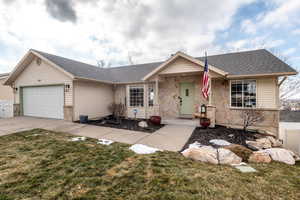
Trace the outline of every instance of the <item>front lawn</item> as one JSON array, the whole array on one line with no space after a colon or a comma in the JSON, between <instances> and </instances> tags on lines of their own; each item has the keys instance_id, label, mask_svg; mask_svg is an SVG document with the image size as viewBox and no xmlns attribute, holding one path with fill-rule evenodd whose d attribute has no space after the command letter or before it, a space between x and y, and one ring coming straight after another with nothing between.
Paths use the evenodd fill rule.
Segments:
<instances>
[{"instance_id":1,"label":"front lawn","mask_svg":"<svg viewBox=\"0 0 300 200\"><path fill-rule=\"evenodd\" d=\"M102 199L151 199L155 200L162 199L270 199L300 199L300 162L293 166L278 163L266 164L253 164L259 173L243 174L228 166L218 166L192 161L174 152L161 152L149 155L136 155L128 149L128 145L118 143L108 146L97 144L95 139L77 142L68 141L73 135L57 133L39 129L8 135L0 137L0 199Z\"/></svg>"}]
</instances>

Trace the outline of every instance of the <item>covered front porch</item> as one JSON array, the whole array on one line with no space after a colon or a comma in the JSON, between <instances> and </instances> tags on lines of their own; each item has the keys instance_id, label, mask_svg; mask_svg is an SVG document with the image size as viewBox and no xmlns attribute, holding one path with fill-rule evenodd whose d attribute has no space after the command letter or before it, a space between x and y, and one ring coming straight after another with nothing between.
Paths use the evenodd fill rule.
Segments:
<instances>
[{"instance_id":1,"label":"covered front porch","mask_svg":"<svg viewBox=\"0 0 300 200\"><path fill-rule=\"evenodd\" d=\"M214 106L213 93L213 83L212 78L210 82L211 88L209 99L205 99L201 93L203 72L198 72L198 73L175 75L158 75L160 80L156 82L157 87L157 96L156 103L158 114L163 118L163 123L167 124L186 125L199 126L199 119L196 119L196 115L200 113L201 104L206 106L206 117L211 120L211 126L214 127L215 125L215 119L216 107Z\"/></svg>"},{"instance_id":2,"label":"covered front porch","mask_svg":"<svg viewBox=\"0 0 300 200\"><path fill-rule=\"evenodd\" d=\"M206 115L211 121L211 126L215 125L216 108L213 103L218 100L213 97L214 89L214 82L219 80L223 81L226 73L214 67L209 65L210 89L210 93L209 98L205 99L202 94L202 80L204 68L204 63L183 53L179 52L171 57L159 67L147 75L143 79L143 83L128 85L126 87L126 93L127 117L134 118L149 118L154 115L158 115L161 116L164 123L173 124L184 124L199 125L199 121L195 120L195 114L199 113L199 109L201 105L205 105L207 109Z\"/></svg>"}]
</instances>

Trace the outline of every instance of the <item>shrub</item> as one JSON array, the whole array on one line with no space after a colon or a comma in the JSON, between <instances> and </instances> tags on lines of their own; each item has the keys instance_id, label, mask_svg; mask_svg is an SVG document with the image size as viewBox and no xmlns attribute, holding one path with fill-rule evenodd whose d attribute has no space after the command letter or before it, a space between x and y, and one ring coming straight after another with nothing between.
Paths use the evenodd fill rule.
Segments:
<instances>
[{"instance_id":1,"label":"shrub","mask_svg":"<svg viewBox=\"0 0 300 200\"><path fill-rule=\"evenodd\" d=\"M111 113L117 118L121 117L125 115L126 107L124 104L120 103L111 103L108 108Z\"/></svg>"}]
</instances>

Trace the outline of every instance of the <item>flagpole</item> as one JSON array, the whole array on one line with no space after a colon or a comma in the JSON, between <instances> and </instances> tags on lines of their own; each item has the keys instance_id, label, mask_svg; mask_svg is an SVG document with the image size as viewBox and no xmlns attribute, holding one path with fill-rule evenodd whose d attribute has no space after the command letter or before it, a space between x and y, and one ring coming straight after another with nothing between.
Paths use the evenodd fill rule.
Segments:
<instances>
[{"instance_id":1,"label":"flagpole","mask_svg":"<svg viewBox=\"0 0 300 200\"><path fill-rule=\"evenodd\" d=\"M212 91L211 78L209 73L209 69L208 71L209 83L209 95L208 99L209 101L208 105L211 106L212 106L212 102L211 99L212 101L211 95L212 97ZM206 60L207 58L207 52L205 52Z\"/></svg>"}]
</instances>

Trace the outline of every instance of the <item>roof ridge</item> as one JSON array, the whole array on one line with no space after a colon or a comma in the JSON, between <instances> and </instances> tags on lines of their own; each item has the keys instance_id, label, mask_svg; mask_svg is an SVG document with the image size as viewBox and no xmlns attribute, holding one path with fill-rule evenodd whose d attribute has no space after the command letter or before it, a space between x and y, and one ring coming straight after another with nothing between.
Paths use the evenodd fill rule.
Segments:
<instances>
[{"instance_id":1,"label":"roof ridge","mask_svg":"<svg viewBox=\"0 0 300 200\"><path fill-rule=\"evenodd\" d=\"M147 65L163 63L165 61L150 62L146 63L142 63L130 65L124 65L112 67L104 68L99 67L95 65L90 64L80 61L68 58L45 52L33 49L29 49L38 53L40 52L46 54L53 56L54 56L68 60L73 61L87 65L88 65L97 69L101 69L106 70L114 69L126 67L135 67L141 65ZM261 49L249 50L237 52L232 52L219 54L209 55L208 58L213 56L217 56L228 55L244 53L258 51L263 51L261 50L267 51L267 50L263 48ZM205 56L204 56L197 57L199 56L193 58L198 59L205 58Z\"/></svg>"},{"instance_id":2,"label":"roof ridge","mask_svg":"<svg viewBox=\"0 0 300 200\"><path fill-rule=\"evenodd\" d=\"M216 56L228 55L235 54L245 53L257 51L268 51L266 49L262 48L260 49L248 50L236 52L223 53L219 54L215 54L207 56L207 57ZM197 58L205 58L205 56L200 56L202 57L194 57Z\"/></svg>"},{"instance_id":3,"label":"roof ridge","mask_svg":"<svg viewBox=\"0 0 300 200\"><path fill-rule=\"evenodd\" d=\"M71 61L76 62L83 64L88 65L91 67L92 67L99 69L103 69L99 67L98 66L87 63L80 61L74 59L68 58L61 56L53 54L38 50L33 49L29 49L38 53L40 53L46 54L57 57Z\"/></svg>"}]
</instances>

